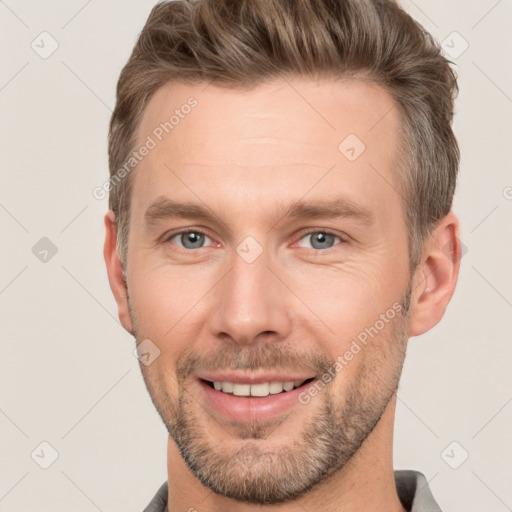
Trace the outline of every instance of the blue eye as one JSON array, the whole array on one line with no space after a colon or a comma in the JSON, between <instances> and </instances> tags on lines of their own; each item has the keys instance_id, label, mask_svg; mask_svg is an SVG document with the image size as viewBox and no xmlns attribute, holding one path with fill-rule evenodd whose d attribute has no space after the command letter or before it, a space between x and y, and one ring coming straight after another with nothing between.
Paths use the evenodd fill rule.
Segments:
<instances>
[{"instance_id":1,"label":"blue eye","mask_svg":"<svg viewBox=\"0 0 512 512\"><path fill-rule=\"evenodd\" d=\"M185 249L197 249L202 248L204 243L206 239L211 240L208 236L201 232L197 231L183 231L172 236L169 241L176 239L180 242L176 245Z\"/></svg>"},{"instance_id":2,"label":"blue eye","mask_svg":"<svg viewBox=\"0 0 512 512\"><path fill-rule=\"evenodd\" d=\"M209 236L202 232L197 230L190 230L177 233L168 238L168 242L171 242L179 247L189 250L200 249L208 245L208 240L211 244L212 241ZM307 248L312 248L316 250L324 250L329 249L336 245L336 241L343 241L340 237L326 231L312 231L312 232L305 234L298 243L299 246Z\"/></svg>"},{"instance_id":3,"label":"blue eye","mask_svg":"<svg viewBox=\"0 0 512 512\"><path fill-rule=\"evenodd\" d=\"M313 232L310 232L300 239L302 240L309 239L312 248L321 250L324 249L328 249L335 245L335 240L337 239L341 241L340 237L330 233L323 231L317 231ZM300 245L299 241L299 246L304 247L304 245Z\"/></svg>"}]
</instances>

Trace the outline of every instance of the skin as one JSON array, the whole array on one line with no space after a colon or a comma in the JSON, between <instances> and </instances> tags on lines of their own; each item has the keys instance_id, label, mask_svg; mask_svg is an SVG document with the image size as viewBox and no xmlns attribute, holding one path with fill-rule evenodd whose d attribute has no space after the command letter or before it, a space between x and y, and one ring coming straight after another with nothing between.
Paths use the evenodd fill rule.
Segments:
<instances>
[{"instance_id":1,"label":"skin","mask_svg":"<svg viewBox=\"0 0 512 512\"><path fill-rule=\"evenodd\" d=\"M171 82L158 90L147 106L138 133L139 144L192 95L199 103L139 164L134 174L125 282L116 245L116 228L112 211L105 216L106 235L104 253L111 286L123 326L140 342L148 338L160 349L160 356L141 370L152 399L170 433L168 442L169 512L195 510L203 512L232 511L403 511L394 486L392 447L396 392L408 338L428 331L440 321L456 287L460 260L459 223L452 211L440 221L432 237L425 241L422 259L413 276L408 273L408 250L402 198L398 194L394 171L400 122L392 97L380 86L355 80L340 81L295 79L274 81L248 91ZM295 403L290 411L271 421L260 420L255 413L248 422L230 422L204 399L194 373L198 369L260 368L322 372L349 349L357 335L374 324L395 303L404 307L308 404ZM365 225L355 218L288 219L277 213L277 207L300 199L315 203L342 197L364 207L373 214L374 224ZM162 197L206 206L215 216L210 220L173 218L145 224L144 215L149 206ZM367 148L353 163L337 149L348 134L356 134ZM185 248L178 231L197 228L207 235L201 248ZM263 250L250 264L235 250L250 235ZM311 232L334 233L320 249L312 240Z\"/></svg>"}]
</instances>

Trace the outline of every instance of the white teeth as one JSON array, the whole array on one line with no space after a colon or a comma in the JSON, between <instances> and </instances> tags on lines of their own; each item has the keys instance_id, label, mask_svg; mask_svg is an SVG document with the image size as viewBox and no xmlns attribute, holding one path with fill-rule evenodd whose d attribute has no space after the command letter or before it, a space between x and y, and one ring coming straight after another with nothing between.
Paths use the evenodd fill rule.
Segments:
<instances>
[{"instance_id":1,"label":"white teeth","mask_svg":"<svg viewBox=\"0 0 512 512\"><path fill-rule=\"evenodd\" d=\"M249 396L250 394L250 390L251 386L248 384L241 384L235 383L233 387L233 394L237 396Z\"/></svg>"},{"instance_id":2,"label":"white teeth","mask_svg":"<svg viewBox=\"0 0 512 512\"><path fill-rule=\"evenodd\" d=\"M293 389L294 385L294 384L293 380L292 382L285 382L283 386L283 388L285 391L289 391Z\"/></svg>"},{"instance_id":3,"label":"white teeth","mask_svg":"<svg viewBox=\"0 0 512 512\"><path fill-rule=\"evenodd\" d=\"M235 395L236 396L243 396L247 397L251 396L260 397L265 397L271 394L277 394L286 391L290 391L295 387L301 386L304 382L302 379L298 381L276 382L270 382L254 384L243 384L228 382L213 381L213 385L216 390Z\"/></svg>"},{"instance_id":4,"label":"white teeth","mask_svg":"<svg viewBox=\"0 0 512 512\"><path fill-rule=\"evenodd\" d=\"M270 394L277 394L282 392L283 390L283 383L277 382L270 383L269 390Z\"/></svg>"},{"instance_id":5,"label":"white teeth","mask_svg":"<svg viewBox=\"0 0 512 512\"><path fill-rule=\"evenodd\" d=\"M231 393L233 392L234 384L229 382L223 382L221 383L222 387L222 391L226 393Z\"/></svg>"},{"instance_id":6,"label":"white teeth","mask_svg":"<svg viewBox=\"0 0 512 512\"><path fill-rule=\"evenodd\" d=\"M270 384L268 383L259 383L261 384L257 384L251 385L251 387L250 392L251 396L265 397L269 395L270 389Z\"/></svg>"}]
</instances>

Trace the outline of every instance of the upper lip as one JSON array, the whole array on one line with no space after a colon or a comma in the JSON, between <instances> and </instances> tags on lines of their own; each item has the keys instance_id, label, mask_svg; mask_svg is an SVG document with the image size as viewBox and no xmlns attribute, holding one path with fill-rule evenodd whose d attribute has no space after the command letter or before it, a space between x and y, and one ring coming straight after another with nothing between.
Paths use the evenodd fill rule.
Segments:
<instances>
[{"instance_id":1,"label":"upper lip","mask_svg":"<svg viewBox=\"0 0 512 512\"><path fill-rule=\"evenodd\" d=\"M297 374L271 373L255 374L239 373L224 371L226 372L208 373L203 373L197 376L198 378L212 382L229 382L243 384L256 384L270 382L288 382L303 381L316 377L313 375Z\"/></svg>"}]
</instances>

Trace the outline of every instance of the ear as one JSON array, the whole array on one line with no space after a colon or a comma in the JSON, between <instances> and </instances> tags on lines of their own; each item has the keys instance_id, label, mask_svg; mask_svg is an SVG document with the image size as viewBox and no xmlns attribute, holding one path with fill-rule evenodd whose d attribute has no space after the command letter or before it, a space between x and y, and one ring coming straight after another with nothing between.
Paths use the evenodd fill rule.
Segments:
<instances>
[{"instance_id":1,"label":"ear","mask_svg":"<svg viewBox=\"0 0 512 512\"><path fill-rule=\"evenodd\" d=\"M117 246L117 228L115 222L115 214L110 210L104 217L104 221L106 230L104 248L104 254L110 286L118 306L118 314L122 325L129 333L133 335L133 328L129 311L127 289L126 283L124 278L122 265L119 256Z\"/></svg>"},{"instance_id":2,"label":"ear","mask_svg":"<svg viewBox=\"0 0 512 512\"><path fill-rule=\"evenodd\" d=\"M431 237L425 243L422 258L413 276L413 287L411 299L411 309L409 331L409 337L417 336L426 332L436 325L442 318L455 289L459 273L461 254L461 243L459 237L459 222L456 216L450 211L439 223Z\"/></svg>"}]
</instances>

